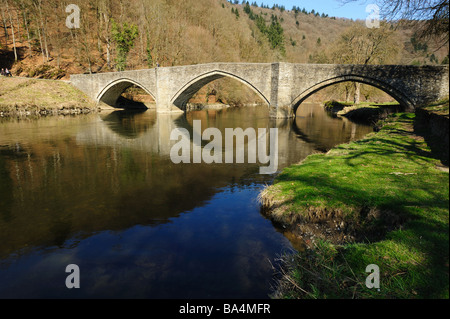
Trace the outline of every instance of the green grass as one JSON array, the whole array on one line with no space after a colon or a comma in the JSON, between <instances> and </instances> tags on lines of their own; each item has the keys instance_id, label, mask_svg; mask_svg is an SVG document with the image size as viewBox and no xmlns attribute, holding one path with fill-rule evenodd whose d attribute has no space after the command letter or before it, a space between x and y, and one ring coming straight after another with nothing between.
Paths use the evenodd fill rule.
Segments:
<instances>
[{"instance_id":1,"label":"green grass","mask_svg":"<svg viewBox=\"0 0 450 319\"><path fill-rule=\"evenodd\" d=\"M449 99L448 97L434 103L430 103L430 104L424 107L424 109L430 112L433 112L442 115L446 115L448 118L449 112Z\"/></svg>"},{"instance_id":2,"label":"green grass","mask_svg":"<svg viewBox=\"0 0 450 319\"><path fill-rule=\"evenodd\" d=\"M379 132L370 134L362 140L338 146L326 154L311 155L301 163L285 169L277 179L275 184L267 188L261 196L262 203L268 208L271 218L279 222L290 225L298 223L336 220L345 222L347 232L356 239L341 243L333 243L326 235L317 237L309 249L286 259L278 291L276 296L280 298L448 298L449 215L449 173L437 168L440 164L423 139L413 133L414 114L402 113L388 118ZM368 289L365 285L365 267L370 264L378 264L381 272L381 291Z\"/></svg>"}]
</instances>

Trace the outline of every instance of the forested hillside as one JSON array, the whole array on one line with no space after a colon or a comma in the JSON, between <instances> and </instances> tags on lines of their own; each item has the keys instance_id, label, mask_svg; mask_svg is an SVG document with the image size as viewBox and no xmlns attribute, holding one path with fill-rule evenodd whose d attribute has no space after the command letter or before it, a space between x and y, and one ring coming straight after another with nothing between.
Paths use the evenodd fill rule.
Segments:
<instances>
[{"instance_id":1,"label":"forested hillside","mask_svg":"<svg viewBox=\"0 0 450 319\"><path fill-rule=\"evenodd\" d=\"M0 36L0 66L10 68L14 75L43 78L68 79L70 74L135 69L214 62L267 62L282 61L298 63L356 63L351 61L340 61L342 46L351 48L351 44L343 42L346 32L364 32L363 21L354 21L338 17L331 17L313 10L309 12L300 7L286 8L277 5L270 8L256 3L220 0L73 0L68 1L52 0L0 0L1 25ZM416 37L413 31L391 25L382 27L385 33L375 35L380 39L387 36L395 50L383 61L372 59L372 63L431 64L448 63L448 46L437 49L438 45L423 42ZM65 11L69 4L76 4L80 9L80 28L67 28L66 21L72 11ZM368 38L364 33L359 36Z\"/></svg>"}]
</instances>

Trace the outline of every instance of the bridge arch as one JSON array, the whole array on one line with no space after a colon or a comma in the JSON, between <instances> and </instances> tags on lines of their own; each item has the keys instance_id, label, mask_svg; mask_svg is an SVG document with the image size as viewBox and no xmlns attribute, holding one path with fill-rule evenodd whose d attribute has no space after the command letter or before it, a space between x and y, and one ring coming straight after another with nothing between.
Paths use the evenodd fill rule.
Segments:
<instances>
[{"instance_id":1,"label":"bridge arch","mask_svg":"<svg viewBox=\"0 0 450 319\"><path fill-rule=\"evenodd\" d=\"M171 103L184 111L186 104L195 93L199 91L202 87L213 81L221 78L228 77L236 80L245 85L251 89L269 106L270 104L269 99L257 88L253 84L239 76L228 72L217 70L212 71L208 72L191 79L180 88L171 99Z\"/></svg>"},{"instance_id":2,"label":"bridge arch","mask_svg":"<svg viewBox=\"0 0 450 319\"><path fill-rule=\"evenodd\" d=\"M119 78L121 79L116 79L108 83L97 95L96 99L98 102L102 102L113 107L116 106L117 101L121 94L130 86L135 85L144 90L148 94L156 101L155 95L151 92L143 85L136 81L129 78Z\"/></svg>"},{"instance_id":3,"label":"bridge arch","mask_svg":"<svg viewBox=\"0 0 450 319\"><path fill-rule=\"evenodd\" d=\"M329 86L340 83L345 82L357 82L373 86L383 91L388 94L400 103L404 107L407 109L414 109L414 104L408 96L391 85L383 81L372 78L359 75L342 75L320 82L305 90L292 101L291 106L293 109L294 115L301 103L313 94Z\"/></svg>"}]
</instances>

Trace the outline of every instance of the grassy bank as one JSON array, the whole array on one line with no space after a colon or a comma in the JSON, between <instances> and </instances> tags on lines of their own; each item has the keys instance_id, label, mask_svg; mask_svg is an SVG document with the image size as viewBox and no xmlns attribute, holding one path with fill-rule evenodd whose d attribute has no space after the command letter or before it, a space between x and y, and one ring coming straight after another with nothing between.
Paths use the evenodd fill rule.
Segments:
<instances>
[{"instance_id":1,"label":"grassy bank","mask_svg":"<svg viewBox=\"0 0 450 319\"><path fill-rule=\"evenodd\" d=\"M362 140L338 146L326 154L309 155L303 162L285 169L278 177L274 185L266 188L260 196L264 212L273 220L303 239L306 249L294 255L282 258L281 277L274 297L279 298L449 298L448 262L449 258L449 174L421 136L414 134L414 114L399 113L386 118L380 132L370 134ZM380 290L366 288L365 281L368 274L364 271L369 264L379 265L381 276Z\"/></svg>"},{"instance_id":2,"label":"grassy bank","mask_svg":"<svg viewBox=\"0 0 450 319\"><path fill-rule=\"evenodd\" d=\"M24 78L8 77L0 77L0 116L18 116L37 115L60 114L68 114L87 113L96 110L95 103L84 94L66 82L54 80L43 80Z\"/></svg>"},{"instance_id":3,"label":"grassy bank","mask_svg":"<svg viewBox=\"0 0 450 319\"><path fill-rule=\"evenodd\" d=\"M368 124L374 124L381 119L384 119L391 114L392 114L404 111L403 107L399 103L395 102L378 103L368 102L362 102L356 105L351 102L341 102L332 100L334 101L326 101L324 104L324 109L336 116L342 116L347 118L353 121Z\"/></svg>"}]
</instances>

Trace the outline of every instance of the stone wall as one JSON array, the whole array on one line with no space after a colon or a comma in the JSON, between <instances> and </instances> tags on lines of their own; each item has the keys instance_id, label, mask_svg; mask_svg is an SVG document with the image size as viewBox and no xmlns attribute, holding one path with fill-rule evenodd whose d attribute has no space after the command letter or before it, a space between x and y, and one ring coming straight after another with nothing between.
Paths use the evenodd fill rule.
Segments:
<instances>
[{"instance_id":1,"label":"stone wall","mask_svg":"<svg viewBox=\"0 0 450 319\"><path fill-rule=\"evenodd\" d=\"M425 139L432 150L435 150L435 154L439 154L441 162L447 166L449 165L449 114L440 114L426 108L417 108L416 113L415 128L418 133L424 136Z\"/></svg>"}]
</instances>

